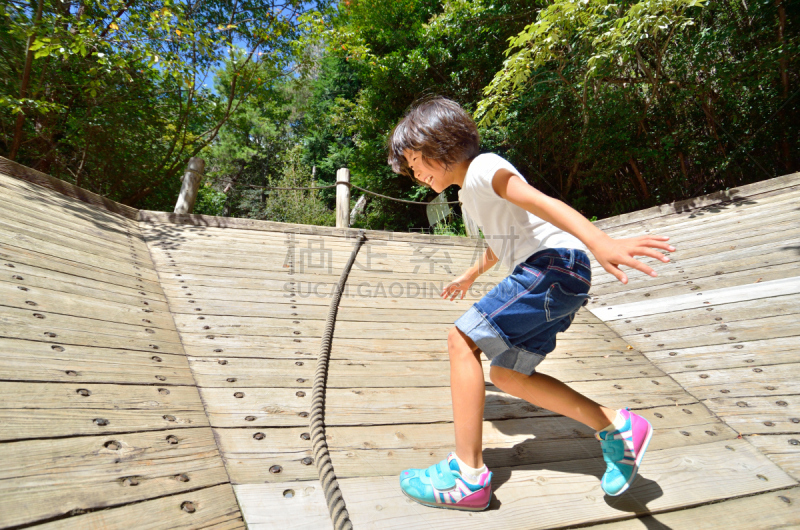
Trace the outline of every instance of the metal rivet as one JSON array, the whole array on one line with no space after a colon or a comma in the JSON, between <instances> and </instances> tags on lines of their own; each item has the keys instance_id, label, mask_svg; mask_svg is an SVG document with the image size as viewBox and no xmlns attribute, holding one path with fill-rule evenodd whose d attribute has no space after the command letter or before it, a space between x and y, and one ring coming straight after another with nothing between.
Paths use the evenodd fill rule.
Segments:
<instances>
[{"instance_id":1,"label":"metal rivet","mask_svg":"<svg viewBox=\"0 0 800 530\"><path fill-rule=\"evenodd\" d=\"M768 387L764 387L768 390L776 390L776 387L772 386L766 386Z\"/></svg>"},{"instance_id":2,"label":"metal rivet","mask_svg":"<svg viewBox=\"0 0 800 530\"><path fill-rule=\"evenodd\" d=\"M226 381L230 383L233 383L237 381L237 378L227 378Z\"/></svg>"},{"instance_id":3,"label":"metal rivet","mask_svg":"<svg viewBox=\"0 0 800 530\"><path fill-rule=\"evenodd\" d=\"M178 444L178 440L177 436L173 435L170 435L165 438L165 439L167 443L173 445Z\"/></svg>"},{"instance_id":4,"label":"metal rivet","mask_svg":"<svg viewBox=\"0 0 800 530\"><path fill-rule=\"evenodd\" d=\"M41 314L37 313L35 313L34 312L33 317L40 319L45 319L45 316Z\"/></svg>"},{"instance_id":5,"label":"metal rivet","mask_svg":"<svg viewBox=\"0 0 800 530\"><path fill-rule=\"evenodd\" d=\"M737 406L742 407L742 408L747 407L747 403L743 401L740 401L736 403Z\"/></svg>"},{"instance_id":6,"label":"metal rivet","mask_svg":"<svg viewBox=\"0 0 800 530\"><path fill-rule=\"evenodd\" d=\"M179 474L174 476L175 479L180 482L186 482L190 481L190 479L188 475L186 474Z\"/></svg>"},{"instance_id":7,"label":"metal rivet","mask_svg":"<svg viewBox=\"0 0 800 530\"><path fill-rule=\"evenodd\" d=\"M693 412L691 410L687 409L682 409L683 412L687 414L693 414Z\"/></svg>"},{"instance_id":8,"label":"metal rivet","mask_svg":"<svg viewBox=\"0 0 800 530\"><path fill-rule=\"evenodd\" d=\"M189 513L193 513L197 510L196 509L193 503L189 501L184 501L181 505L181 509L186 512Z\"/></svg>"},{"instance_id":9,"label":"metal rivet","mask_svg":"<svg viewBox=\"0 0 800 530\"><path fill-rule=\"evenodd\" d=\"M744 361L747 363L754 363L755 360L753 359L748 359Z\"/></svg>"},{"instance_id":10,"label":"metal rivet","mask_svg":"<svg viewBox=\"0 0 800 530\"><path fill-rule=\"evenodd\" d=\"M91 395L91 391L87 389L79 389L75 392L82 396L87 397Z\"/></svg>"},{"instance_id":11,"label":"metal rivet","mask_svg":"<svg viewBox=\"0 0 800 530\"><path fill-rule=\"evenodd\" d=\"M195 303L195 300L188 300L189 303Z\"/></svg>"},{"instance_id":12,"label":"metal rivet","mask_svg":"<svg viewBox=\"0 0 800 530\"><path fill-rule=\"evenodd\" d=\"M721 391L720 389L720 392L726 394L730 392L730 391L726 389L722 389Z\"/></svg>"},{"instance_id":13,"label":"metal rivet","mask_svg":"<svg viewBox=\"0 0 800 530\"><path fill-rule=\"evenodd\" d=\"M706 379L710 376L707 374L700 374L699 377L703 379Z\"/></svg>"},{"instance_id":14,"label":"metal rivet","mask_svg":"<svg viewBox=\"0 0 800 530\"><path fill-rule=\"evenodd\" d=\"M153 323L148 319L142 319L142 322L146 323L150 324L148 323Z\"/></svg>"},{"instance_id":15,"label":"metal rivet","mask_svg":"<svg viewBox=\"0 0 800 530\"><path fill-rule=\"evenodd\" d=\"M775 425L774 423L770 421L763 422L765 426L771 427Z\"/></svg>"},{"instance_id":16,"label":"metal rivet","mask_svg":"<svg viewBox=\"0 0 800 530\"><path fill-rule=\"evenodd\" d=\"M159 388L158 390L159 394L164 395L169 395L170 393L170 391L168 389L164 388Z\"/></svg>"},{"instance_id":17,"label":"metal rivet","mask_svg":"<svg viewBox=\"0 0 800 530\"><path fill-rule=\"evenodd\" d=\"M27 287L21 286L16 287L20 290L24 291L28 291L29 289Z\"/></svg>"},{"instance_id":18,"label":"metal rivet","mask_svg":"<svg viewBox=\"0 0 800 530\"><path fill-rule=\"evenodd\" d=\"M128 486L135 486L139 485L139 478L137 477L125 477L121 479L123 485Z\"/></svg>"},{"instance_id":19,"label":"metal rivet","mask_svg":"<svg viewBox=\"0 0 800 530\"><path fill-rule=\"evenodd\" d=\"M768 481L768 478L765 476L760 474L756 474L757 478L759 478L759 480L766 481Z\"/></svg>"},{"instance_id":20,"label":"metal rivet","mask_svg":"<svg viewBox=\"0 0 800 530\"><path fill-rule=\"evenodd\" d=\"M206 317L202 316L198 316L197 319L200 320L205 320Z\"/></svg>"},{"instance_id":21,"label":"metal rivet","mask_svg":"<svg viewBox=\"0 0 800 530\"><path fill-rule=\"evenodd\" d=\"M234 397L237 398L242 398L244 397L244 393L242 392L236 392L235 394L234 392Z\"/></svg>"},{"instance_id":22,"label":"metal rivet","mask_svg":"<svg viewBox=\"0 0 800 530\"><path fill-rule=\"evenodd\" d=\"M207 335L206 338L209 339L213 340L216 337L213 335Z\"/></svg>"},{"instance_id":23,"label":"metal rivet","mask_svg":"<svg viewBox=\"0 0 800 530\"><path fill-rule=\"evenodd\" d=\"M73 376L77 376L78 374L76 371L72 370L69 370L65 371L66 375Z\"/></svg>"},{"instance_id":24,"label":"metal rivet","mask_svg":"<svg viewBox=\"0 0 800 530\"><path fill-rule=\"evenodd\" d=\"M269 472L273 474L277 474L281 473L282 469L282 467L278 465L274 465L269 468Z\"/></svg>"},{"instance_id":25,"label":"metal rivet","mask_svg":"<svg viewBox=\"0 0 800 530\"><path fill-rule=\"evenodd\" d=\"M97 418L93 420L94 423L99 426L107 426L109 423L110 422L106 419L101 418Z\"/></svg>"},{"instance_id":26,"label":"metal rivet","mask_svg":"<svg viewBox=\"0 0 800 530\"><path fill-rule=\"evenodd\" d=\"M705 431L705 433L710 436L715 436L718 434L713 431L708 431L709 430Z\"/></svg>"},{"instance_id":27,"label":"metal rivet","mask_svg":"<svg viewBox=\"0 0 800 530\"><path fill-rule=\"evenodd\" d=\"M228 361L224 359L220 359L219 361L218 359L218 364L223 365L227 365L228 363Z\"/></svg>"},{"instance_id":28,"label":"metal rivet","mask_svg":"<svg viewBox=\"0 0 800 530\"><path fill-rule=\"evenodd\" d=\"M149 328L145 328L145 332L149 333L150 334L154 334L155 332L154 330Z\"/></svg>"},{"instance_id":29,"label":"metal rivet","mask_svg":"<svg viewBox=\"0 0 800 530\"><path fill-rule=\"evenodd\" d=\"M159 349L159 346L158 345L150 344L149 345L152 349L157 350Z\"/></svg>"},{"instance_id":30,"label":"metal rivet","mask_svg":"<svg viewBox=\"0 0 800 530\"><path fill-rule=\"evenodd\" d=\"M304 440L310 440L310 434L308 433L301 433L300 438Z\"/></svg>"},{"instance_id":31,"label":"metal rivet","mask_svg":"<svg viewBox=\"0 0 800 530\"><path fill-rule=\"evenodd\" d=\"M644 337L647 337L645 338L652 336L649 334L645 334Z\"/></svg>"},{"instance_id":32,"label":"metal rivet","mask_svg":"<svg viewBox=\"0 0 800 530\"><path fill-rule=\"evenodd\" d=\"M308 457L301 459L301 463L304 465L309 465L313 464L313 459L309 457Z\"/></svg>"},{"instance_id":33,"label":"metal rivet","mask_svg":"<svg viewBox=\"0 0 800 530\"><path fill-rule=\"evenodd\" d=\"M796 424L800 423L800 418L791 418L790 420L791 422Z\"/></svg>"},{"instance_id":34,"label":"metal rivet","mask_svg":"<svg viewBox=\"0 0 800 530\"><path fill-rule=\"evenodd\" d=\"M170 422L174 422L176 421L176 417L172 415L163 415L162 418Z\"/></svg>"},{"instance_id":35,"label":"metal rivet","mask_svg":"<svg viewBox=\"0 0 800 530\"><path fill-rule=\"evenodd\" d=\"M293 334L298 335L302 333L299 331L294 331Z\"/></svg>"},{"instance_id":36,"label":"metal rivet","mask_svg":"<svg viewBox=\"0 0 800 530\"><path fill-rule=\"evenodd\" d=\"M24 277L17 275L12 275L12 279L19 280L24 280Z\"/></svg>"},{"instance_id":37,"label":"metal rivet","mask_svg":"<svg viewBox=\"0 0 800 530\"><path fill-rule=\"evenodd\" d=\"M55 338L57 335L56 333L50 332L44 332L44 335L51 338Z\"/></svg>"},{"instance_id":38,"label":"metal rivet","mask_svg":"<svg viewBox=\"0 0 800 530\"><path fill-rule=\"evenodd\" d=\"M155 378L160 381L165 381L166 379L166 377L161 375L156 375Z\"/></svg>"},{"instance_id":39,"label":"metal rivet","mask_svg":"<svg viewBox=\"0 0 800 530\"><path fill-rule=\"evenodd\" d=\"M788 442L791 445L796 446L800 445L800 441L799 441L796 439L789 439Z\"/></svg>"},{"instance_id":40,"label":"metal rivet","mask_svg":"<svg viewBox=\"0 0 800 530\"><path fill-rule=\"evenodd\" d=\"M289 307L293 308L291 309L295 309L298 307L294 305L293 305Z\"/></svg>"},{"instance_id":41,"label":"metal rivet","mask_svg":"<svg viewBox=\"0 0 800 530\"><path fill-rule=\"evenodd\" d=\"M616 384L612 386L617 389L622 389L622 387L620 385Z\"/></svg>"},{"instance_id":42,"label":"metal rivet","mask_svg":"<svg viewBox=\"0 0 800 530\"><path fill-rule=\"evenodd\" d=\"M298 366L302 366L305 364L301 361L297 361L294 363Z\"/></svg>"},{"instance_id":43,"label":"metal rivet","mask_svg":"<svg viewBox=\"0 0 800 530\"><path fill-rule=\"evenodd\" d=\"M13 264L7 263L4 265L11 268L15 268L15 266Z\"/></svg>"},{"instance_id":44,"label":"metal rivet","mask_svg":"<svg viewBox=\"0 0 800 530\"><path fill-rule=\"evenodd\" d=\"M680 433L684 436L688 436L686 437L690 436L690 433L686 431L680 431Z\"/></svg>"},{"instance_id":45,"label":"metal rivet","mask_svg":"<svg viewBox=\"0 0 800 530\"><path fill-rule=\"evenodd\" d=\"M224 351L221 349L214 349L213 351L216 353L220 353Z\"/></svg>"},{"instance_id":46,"label":"metal rivet","mask_svg":"<svg viewBox=\"0 0 800 530\"><path fill-rule=\"evenodd\" d=\"M778 401L775 403L779 406L780 406L784 407L788 405L788 403L784 401Z\"/></svg>"},{"instance_id":47,"label":"metal rivet","mask_svg":"<svg viewBox=\"0 0 800 530\"><path fill-rule=\"evenodd\" d=\"M663 418L663 414L657 412L653 414L655 415L653 416L656 416L658 418Z\"/></svg>"},{"instance_id":48,"label":"metal rivet","mask_svg":"<svg viewBox=\"0 0 800 530\"><path fill-rule=\"evenodd\" d=\"M676 356L677 354L677 352L669 352L669 356Z\"/></svg>"},{"instance_id":49,"label":"metal rivet","mask_svg":"<svg viewBox=\"0 0 800 530\"><path fill-rule=\"evenodd\" d=\"M64 348L62 346L54 345L50 348L58 352L63 352L64 350Z\"/></svg>"},{"instance_id":50,"label":"metal rivet","mask_svg":"<svg viewBox=\"0 0 800 530\"><path fill-rule=\"evenodd\" d=\"M104 443L104 447L110 450L118 450L121 448L121 444L115 440L111 440Z\"/></svg>"},{"instance_id":51,"label":"metal rivet","mask_svg":"<svg viewBox=\"0 0 800 530\"><path fill-rule=\"evenodd\" d=\"M298 316L298 313L291 313L291 316Z\"/></svg>"},{"instance_id":52,"label":"metal rivet","mask_svg":"<svg viewBox=\"0 0 800 530\"><path fill-rule=\"evenodd\" d=\"M298 378L296 381L299 383L304 383L306 380L302 378Z\"/></svg>"},{"instance_id":53,"label":"metal rivet","mask_svg":"<svg viewBox=\"0 0 800 530\"><path fill-rule=\"evenodd\" d=\"M715 321L722 321L722 317L717 317L716 316Z\"/></svg>"},{"instance_id":54,"label":"metal rivet","mask_svg":"<svg viewBox=\"0 0 800 530\"><path fill-rule=\"evenodd\" d=\"M308 417L308 412L302 412L298 413L299 418L300 417L304 417L303 418Z\"/></svg>"},{"instance_id":55,"label":"metal rivet","mask_svg":"<svg viewBox=\"0 0 800 530\"><path fill-rule=\"evenodd\" d=\"M760 368L755 368L754 367L753 372L759 373L764 371Z\"/></svg>"},{"instance_id":56,"label":"metal rivet","mask_svg":"<svg viewBox=\"0 0 800 530\"><path fill-rule=\"evenodd\" d=\"M736 340L736 337L728 337L728 340Z\"/></svg>"},{"instance_id":57,"label":"metal rivet","mask_svg":"<svg viewBox=\"0 0 800 530\"><path fill-rule=\"evenodd\" d=\"M300 339L294 339L293 338L294 342L299 343L303 341Z\"/></svg>"},{"instance_id":58,"label":"metal rivet","mask_svg":"<svg viewBox=\"0 0 800 530\"><path fill-rule=\"evenodd\" d=\"M302 391L298 391L297 393L296 391L296 396L299 397L305 397L306 393Z\"/></svg>"},{"instance_id":59,"label":"metal rivet","mask_svg":"<svg viewBox=\"0 0 800 530\"><path fill-rule=\"evenodd\" d=\"M261 440L265 438L265 434L261 432L258 432L253 435L253 438L257 440Z\"/></svg>"},{"instance_id":60,"label":"metal rivet","mask_svg":"<svg viewBox=\"0 0 800 530\"><path fill-rule=\"evenodd\" d=\"M206 325L201 329L207 330L210 329L210 326Z\"/></svg>"},{"instance_id":61,"label":"metal rivet","mask_svg":"<svg viewBox=\"0 0 800 530\"><path fill-rule=\"evenodd\" d=\"M784 496L778 496L779 499L784 502L788 504L791 504L791 500L788 498Z\"/></svg>"},{"instance_id":62,"label":"metal rivet","mask_svg":"<svg viewBox=\"0 0 800 530\"><path fill-rule=\"evenodd\" d=\"M293 497L295 494L294 490L290 489L288 489L283 491L283 496L286 498L293 498Z\"/></svg>"},{"instance_id":63,"label":"metal rivet","mask_svg":"<svg viewBox=\"0 0 800 530\"><path fill-rule=\"evenodd\" d=\"M642 331L642 328L636 328L636 331Z\"/></svg>"},{"instance_id":64,"label":"metal rivet","mask_svg":"<svg viewBox=\"0 0 800 530\"><path fill-rule=\"evenodd\" d=\"M657 381L653 380L651 380L651 383L658 386L659 385L661 384Z\"/></svg>"},{"instance_id":65,"label":"metal rivet","mask_svg":"<svg viewBox=\"0 0 800 530\"><path fill-rule=\"evenodd\" d=\"M151 359L156 362L162 362L162 358L161 358L158 356L152 356Z\"/></svg>"},{"instance_id":66,"label":"metal rivet","mask_svg":"<svg viewBox=\"0 0 800 530\"><path fill-rule=\"evenodd\" d=\"M33 306L37 306L38 304L36 302L32 301L26 301L25 303L28 305Z\"/></svg>"},{"instance_id":67,"label":"metal rivet","mask_svg":"<svg viewBox=\"0 0 800 530\"><path fill-rule=\"evenodd\" d=\"M195 311L202 311L202 308L195 308Z\"/></svg>"}]
</instances>

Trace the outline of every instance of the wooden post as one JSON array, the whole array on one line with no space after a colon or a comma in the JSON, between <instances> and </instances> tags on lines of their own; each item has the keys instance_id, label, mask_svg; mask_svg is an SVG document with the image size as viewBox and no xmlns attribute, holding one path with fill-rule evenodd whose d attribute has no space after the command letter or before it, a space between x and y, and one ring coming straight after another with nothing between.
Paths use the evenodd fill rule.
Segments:
<instances>
[{"instance_id":1,"label":"wooden post","mask_svg":"<svg viewBox=\"0 0 800 530\"><path fill-rule=\"evenodd\" d=\"M202 158L191 157L188 166L182 178L182 187L173 213L184 214L188 214L192 213L195 203L199 186L205 166L205 162Z\"/></svg>"},{"instance_id":2,"label":"wooden post","mask_svg":"<svg viewBox=\"0 0 800 530\"><path fill-rule=\"evenodd\" d=\"M349 169L342 168L337 171L336 178L337 185L336 208L336 228L349 228L350 200L350 186L349 188L350 176Z\"/></svg>"}]
</instances>

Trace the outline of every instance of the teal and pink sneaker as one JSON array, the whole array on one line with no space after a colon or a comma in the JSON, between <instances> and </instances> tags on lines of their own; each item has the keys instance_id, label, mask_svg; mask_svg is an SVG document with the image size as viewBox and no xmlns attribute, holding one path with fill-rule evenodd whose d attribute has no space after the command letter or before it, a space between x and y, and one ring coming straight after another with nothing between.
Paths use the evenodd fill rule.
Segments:
<instances>
[{"instance_id":1,"label":"teal and pink sneaker","mask_svg":"<svg viewBox=\"0 0 800 530\"><path fill-rule=\"evenodd\" d=\"M400 476L400 485L404 494L410 498L422 504L432 507L473 511L480 511L488 508L491 498L491 483L492 473L487 469L478 479L478 484L472 484L463 479L454 453L450 453L446 459L426 469L409 469L402 472Z\"/></svg>"},{"instance_id":2,"label":"teal and pink sneaker","mask_svg":"<svg viewBox=\"0 0 800 530\"><path fill-rule=\"evenodd\" d=\"M604 461L608 464L601 483L605 493L611 496L617 496L626 491L635 479L639 467L652 437L653 429L651 425L646 419L631 412L627 408L619 411L626 419L626 424L622 429L615 431L601 431L596 433L596 437L601 443Z\"/></svg>"}]
</instances>

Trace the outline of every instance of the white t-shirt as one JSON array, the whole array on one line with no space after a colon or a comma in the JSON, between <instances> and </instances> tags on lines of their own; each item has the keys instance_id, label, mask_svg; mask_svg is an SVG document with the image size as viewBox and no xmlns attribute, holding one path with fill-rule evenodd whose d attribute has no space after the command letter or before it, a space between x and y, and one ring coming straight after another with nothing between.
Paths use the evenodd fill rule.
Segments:
<instances>
[{"instance_id":1,"label":"white t-shirt","mask_svg":"<svg viewBox=\"0 0 800 530\"><path fill-rule=\"evenodd\" d=\"M499 196L492 187L492 180L498 170L505 169L518 176L527 182L511 163L496 154L487 153L477 156L470 164L462 187L458 194L462 207L481 229L488 245L503 265L507 266L510 272L520 263L537 251L550 248L571 248L586 251L586 248L580 240Z\"/></svg>"}]
</instances>

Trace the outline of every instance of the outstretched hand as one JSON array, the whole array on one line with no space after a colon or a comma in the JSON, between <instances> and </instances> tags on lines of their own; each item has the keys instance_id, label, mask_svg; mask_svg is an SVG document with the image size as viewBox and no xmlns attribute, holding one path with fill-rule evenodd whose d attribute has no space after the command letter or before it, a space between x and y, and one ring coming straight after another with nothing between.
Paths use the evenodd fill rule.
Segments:
<instances>
[{"instance_id":1,"label":"outstretched hand","mask_svg":"<svg viewBox=\"0 0 800 530\"><path fill-rule=\"evenodd\" d=\"M440 296L445 299L453 300L460 295L460 299L463 299L466 293L474 282L475 278L471 277L470 275L465 273L455 279L442 289L443 290Z\"/></svg>"},{"instance_id":2,"label":"outstretched hand","mask_svg":"<svg viewBox=\"0 0 800 530\"><path fill-rule=\"evenodd\" d=\"M592 248L592 253L605 270L613 275L625 285L628 281L628 277L619 267L623 265L640 271L653 277L657 276L656 272L650 267L639 261L633 256L649 256L666 263L670 261L669 257L653 249L660 249L672 252L676 248L665 243L670 237L649 235L625 239L606 238Z\"/></svg>"}]
</instances>

